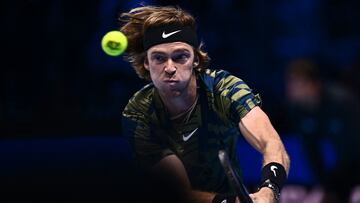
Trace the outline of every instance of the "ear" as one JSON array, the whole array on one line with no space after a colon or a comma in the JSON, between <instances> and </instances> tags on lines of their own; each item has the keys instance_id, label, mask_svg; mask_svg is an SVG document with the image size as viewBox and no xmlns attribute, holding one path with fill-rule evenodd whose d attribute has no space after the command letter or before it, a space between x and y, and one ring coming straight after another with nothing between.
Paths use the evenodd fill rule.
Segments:
<instances>
[{"instance_id":1,"label":"ear","mask_svg":"<svg viewBox=\"0 0 360 203\"><path fill-rule=\"evenodd\" d=\"M149 71L149 64L147 56L145 56L144 61L144 68Z\"/></svg>"},{"instance_id":2,"label":"ear","mask_svg":"<svg viewBox=\"0 0 360 203\"><path fill-rule=\"evenodd\" d=\"M194 58L193 66L196 67L199 65L199 58L196 54Z\"/></svg>"}]
</instances>

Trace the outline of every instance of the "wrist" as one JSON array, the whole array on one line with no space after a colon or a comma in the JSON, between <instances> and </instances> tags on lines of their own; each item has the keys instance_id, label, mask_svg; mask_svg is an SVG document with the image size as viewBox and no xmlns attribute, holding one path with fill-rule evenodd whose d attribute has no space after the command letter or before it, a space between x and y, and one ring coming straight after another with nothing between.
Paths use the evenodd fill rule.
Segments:
<instances>
[{"instance_id":1,"label":"wrist","mask_svg":"<svg viewBox=\"0 0 360 203\"><path fill-rule=\"evenodd\" d=\"M265 181L269 180L271 183L276 185L279 190L280 191L282 187L285 183L287 179L287 174L285 169L280 163L274 162L273 162L266 164L262 169L261 184L259 185L262 185Z\"/></svg>"},{"instance_id":2,"label":"wrist","mask_svg":"<svg viewBox=\"0 0 360 203\"><path fill-rule=\"evenodd\" d=\"M262 195L260 196L266 197L268 199L275 199L275 197L274 193L271 188L265 187L260 187L262 188L258 188L257 193L260 194Z\"/></svg>"},{"instance_id":3,"label":"wrist","mask_svg":"<svg viewBox=\"0 0 360 203\"><path fill-rule=\"evenodd\" d=\"M258 189L259 192L262 192L260 191L267 193L272 196L275 201L275 202L279 202L280 198L280 190L278 186L274 183L272 182L268 179L263 182Z\"/></svg>"}]
</instances>

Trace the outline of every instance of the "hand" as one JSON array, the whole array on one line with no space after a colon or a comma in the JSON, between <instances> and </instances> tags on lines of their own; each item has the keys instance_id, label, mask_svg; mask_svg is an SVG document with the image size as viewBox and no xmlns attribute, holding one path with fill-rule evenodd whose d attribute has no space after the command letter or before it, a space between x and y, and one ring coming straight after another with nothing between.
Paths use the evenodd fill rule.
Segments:
<instances>
[{"instance_id":1,"label":"hand","mask_svg":"<svg viewBox=\"0 0 360 203\"><path fill-rule=\"evenodd\" d=\"M251 194L250 195L250 196L254 203L276 203L273 192L270 188L266 187L262 187L258 192Z\"/></svg>"}]
</instances>

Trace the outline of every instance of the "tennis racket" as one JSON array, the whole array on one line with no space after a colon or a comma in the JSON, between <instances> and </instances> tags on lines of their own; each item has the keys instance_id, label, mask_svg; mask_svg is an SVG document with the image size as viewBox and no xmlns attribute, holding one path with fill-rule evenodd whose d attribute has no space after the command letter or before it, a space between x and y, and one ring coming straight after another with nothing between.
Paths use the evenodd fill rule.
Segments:
<instances>
[{"instance_id":1,"label":"tennis racket","mask_svg":"<svg viewBox=\"0 0 360 203\"><path fill-rule=\"evenodd\" d=\"M219 150L218 155L220 162L223 168L230 183L234 189L241 203L253 203L252 199L250 197L248 192L246 188L242 182L240 178L236 172L233 168L230 161L229 157L226 151L224 150Z\"/></svg>"}]
</instances>

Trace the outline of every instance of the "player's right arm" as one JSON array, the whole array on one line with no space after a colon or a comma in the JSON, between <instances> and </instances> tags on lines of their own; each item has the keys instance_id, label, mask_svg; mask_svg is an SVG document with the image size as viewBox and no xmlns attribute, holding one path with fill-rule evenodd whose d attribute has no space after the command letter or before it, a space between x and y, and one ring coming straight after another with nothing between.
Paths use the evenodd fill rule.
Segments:
<instances>
[{"instance_id":1,"label":"player's right arm","mask_svg":"<svg viewBox=\"0 0 360 203\"><path fill-rule=\"evenodd\" d=\"M191 189L191 184L188 177L184 166L180 159L175 155L170 155L165 157L156 164L153 168L154 174L161 176L161 175L166 176L167 182L171 182L172 184L177 185L176 188L179 195L183 198L182 202L211 202L214 196L213 194L205 192L196 192Z\"/></svg>"},{"instance_id":2,"label":"player's right arm","mask_svg":"<svg viewBox=\"0 0 360 203\"><path fill-rule=\"evenodd\" d=\"M191 184L188 177L184 166L180 159L174 154L165 157L158 162L153 168L154 174L160 175L166 175L168 181L176 185L177 185L178 193L182 198L183 196L182 202L202 203L212 203L216 193L207 192L195 190L192 189ZM240 203L237 199L235 203Z\"/></svg>"}]
</instances>

